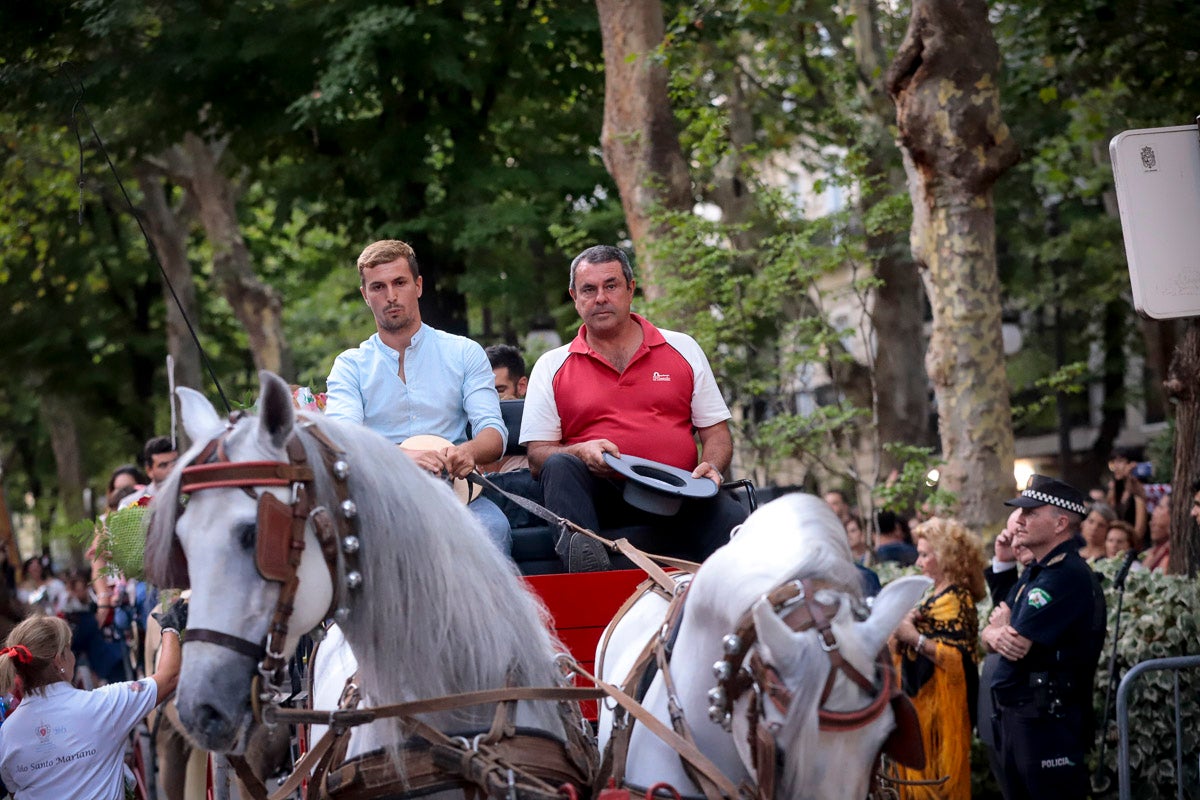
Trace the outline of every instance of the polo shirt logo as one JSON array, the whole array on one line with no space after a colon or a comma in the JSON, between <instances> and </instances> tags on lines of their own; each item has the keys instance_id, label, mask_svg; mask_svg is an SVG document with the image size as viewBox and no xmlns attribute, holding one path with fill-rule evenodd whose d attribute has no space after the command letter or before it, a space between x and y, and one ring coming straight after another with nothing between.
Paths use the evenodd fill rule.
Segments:
<instances>
[{"instance_id":1,"label":"polo shirt logo","mask_svg":"<svg viewBox=\"0 0 1200 800\"><path fill-rule=\"evenodd\" d=\"M1052 598L1050 594L1040 587L1030 590L1028 597L1028 604L1035 608L1041 608L1048 604Z\"/></svg>"},{"instance_id":2,"label":"polo shirt logo","mask_svg":"<svg viewBox=\"0 0 1200 800\"><path fill-rule=\"evenodd\" d=\"M656 371L652 373L652 382L670 382L671 378L669 374Z\"/></svg>"}]
</instances>

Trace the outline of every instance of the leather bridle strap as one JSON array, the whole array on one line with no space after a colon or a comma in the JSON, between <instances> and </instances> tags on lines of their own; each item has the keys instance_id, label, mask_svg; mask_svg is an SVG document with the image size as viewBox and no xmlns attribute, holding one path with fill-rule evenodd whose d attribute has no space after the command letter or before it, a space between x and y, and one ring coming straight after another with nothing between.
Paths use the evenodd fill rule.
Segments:
<instances>
[{"instance_id":1,"label":"leather bridle strap","mask_svg":"<svg viewBox=\"0 0 1200 800\"><path fill-rule=\"evenodd\" d=\"M185 632L186 642L204 642L217 645L249 657L257 661L264 655L265 649L263 643L255 643L237 636L214 630L189 627Z\"/></svg>"},{"instance_id":2,"label":"leather bridle strap","mask_svg":"<svg viewBox=\"0 0 1200 800\"><path fill-rule=\"evenodd\" d=\"M284 462L263 461L257 462L225 462L191 464L183 470L179 490L183 493L190 493L207 489L267 486L288 486L295 482L307 482L312 480L313 472L305 465L296 465Z\"/></svg>"}]
</instances>

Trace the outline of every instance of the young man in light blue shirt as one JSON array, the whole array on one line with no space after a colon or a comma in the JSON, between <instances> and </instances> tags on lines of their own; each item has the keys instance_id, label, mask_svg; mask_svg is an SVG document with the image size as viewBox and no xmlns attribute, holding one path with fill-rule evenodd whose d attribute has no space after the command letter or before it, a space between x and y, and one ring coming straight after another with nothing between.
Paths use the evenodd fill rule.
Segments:
<instances>
[{"instance_id":1,"label":"young man in light blue shirt","mask_svg":"<svg viewBox=\"0 0 1200 800\"><path fill-rule=\"evenodd\" d=\"M497 461L504 451L508 433L501 417L492 368L482 347L469 339L440 331L422 323L418 302L423 288L415 253L408 244L395 240L380 240L368 246L359 257L360 292L374 315L378 333L337 357L328 378L326 412L330 417L362 424L398 444L415 435L432 433L455 444L439 450L405 450L407 455L428 472L464 478L479 464ZM479 497L469 506L492 540L506 555L511 549L511 528L503 512L487 498Z\"/></svg>"}]
</instances>

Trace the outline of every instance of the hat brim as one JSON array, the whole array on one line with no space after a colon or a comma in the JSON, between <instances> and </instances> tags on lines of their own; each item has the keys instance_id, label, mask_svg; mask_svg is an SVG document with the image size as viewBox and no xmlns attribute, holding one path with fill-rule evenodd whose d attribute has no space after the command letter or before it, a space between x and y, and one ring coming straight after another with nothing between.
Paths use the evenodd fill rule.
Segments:
<instances>
[{"instance_id":1,"label":"hat brim","mask_svg":"<svg viewBox=\"0 0 1200 800\"><path fill-rule=\"evenodd\" d=\"M614 456L605 452L603 456L607 464L626 480L623 498L629 504L644 511L668 517L678 512L684 500L710 498L718 492L718 485L708 478L693 478L691 472L670 465L631 455Z\"/></svg>"},{"instance_id":2,"label":"hat brim","mask_svg":"<svg viewBox=\"0 0 1200 800\"><path fill-rule=\"evenodd\" d=\"M1036 508L1045 505L1051 504L1034 498L1023 496L1019 496L1010 500L1004 502L1004 505L1009 506L1023 508Z\"/></svg>"}]
</instances>

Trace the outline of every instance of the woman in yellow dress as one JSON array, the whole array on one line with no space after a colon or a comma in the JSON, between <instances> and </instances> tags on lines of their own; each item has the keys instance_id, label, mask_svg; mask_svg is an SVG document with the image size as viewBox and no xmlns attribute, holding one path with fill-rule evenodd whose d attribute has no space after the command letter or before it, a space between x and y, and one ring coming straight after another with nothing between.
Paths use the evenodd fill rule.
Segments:
<instances>
[{"instance_id":1,"label":"woman in yellow dress","mask_svg":"<svg viewBox=\"0 0 1200 800\"><path fill-rule=\"evenodd\" d=\"M936 785L900 785L901 798L959 800L970 797L970 749L978 684L977 654L978 626L975 603L987 594L983 574L985 564L980 541L957 520L935 517L921 524L913 533L918 552L917 566L935 582L928 597L900 624L893 639L894 655L900 670L903 688L915 705L920 721L926 757L925 770L911 770L897 766L898 777L906 781L945 781Z\"/></svg>"}]
</instances>

